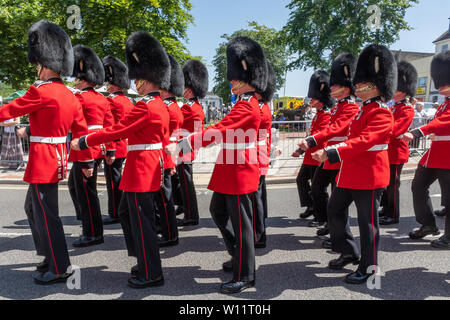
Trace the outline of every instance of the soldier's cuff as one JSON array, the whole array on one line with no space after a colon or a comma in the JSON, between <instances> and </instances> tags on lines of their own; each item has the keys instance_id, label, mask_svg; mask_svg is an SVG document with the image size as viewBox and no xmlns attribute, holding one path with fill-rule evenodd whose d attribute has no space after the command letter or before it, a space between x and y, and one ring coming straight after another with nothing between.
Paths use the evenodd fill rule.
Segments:
<instances>
[{"instance_id":1,"label":"soldier's cuff","mask_svg":"<svg viewBox=\"0 0 450 320\"><path fill-rule=\"evenodd\" d=\"M421 129L419 128L412 130L413 131L409 132L415 136L413 137L420 138L425 136Z\"/></svg>"},{"instance_id":2,"label":"soldier's cuff","mask_svg":"<svg viewBox=\"0 0 450 320\"><path fill-rule=\"evenodd\" d=\"M340 156L337 148L325 148L325 150L327 154L328 159L331 165L332 164L333 164L341 162L341 158Z\"/></svg>"},{"instance_id":3,"label":"soldier's cuff","mask_svg":"<svg viewBox=\"0 0 450 320\"><path fill-rule=\"evenodd\" d=\"M84 169L94 169L94 165L95 161L94 160L90 160L88 161L79 161L80 165L81 168Z\"/></svg>"},{"instance_id":4,"label":"soldier's cuff","mask_svg":"<svg viewBox=\"0 0 450 320\"><path fill-rule=\"evenodd\" d=\"M87 136L84 136L79 139L79 146L81 150L84 150L89 148L88 144L87 143Z\"/></svg>"},{"instance_id":5,"label":"soldier's cuff","mask_svg":"<svg viewBox=\"0 0 450 320\"><path fill-rule=\"evenodd\" d=\"M115 157L116 151L117 150L107 150L106 155L108 157Z\"/></svg>"},{"instance_id":6,"label":"soldier's cuff","mask_svg":"<svg viewBox=\"0 0 450 320\"><path fill-rule=\"evenodd\" d=\"M306 137L306 141L308 144L309 148L313 148L313 147L317 146L317 142L315 138L313 137L315 136L311 136L307 138Z\"/></svg>"}]
</instances>

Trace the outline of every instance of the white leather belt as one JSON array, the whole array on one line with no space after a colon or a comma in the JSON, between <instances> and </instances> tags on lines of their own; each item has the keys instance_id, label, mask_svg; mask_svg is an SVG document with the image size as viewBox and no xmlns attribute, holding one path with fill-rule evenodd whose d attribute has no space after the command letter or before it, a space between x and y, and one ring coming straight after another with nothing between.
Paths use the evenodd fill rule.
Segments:
<instances>
[{"instance_id":1,"label":"white leather belt","mask_svg":"<svg viewBox=\"0 0 450 320\"><path fill-rule=\"evenodd\" d=\"M132 145L128 145L127 148L128 151L146 151L161 150L163 147L162 143L158 143L154 144L148 144Z\"/></svg>"},{"instance_id":2,"label":"white leather belt","mask_svg":"<svg viewBox=\"0 0 450 320\"><path fill-rule=\"evenodd\" d=\"M35 143L54 144L63 144L67 142L67 137L47 137L31 136L30 138L30 142Z\"/></svg>"},{"instance_id":3,"label":"white leather belt","mask_svg":"<svg viewBox=\"0 0 450 320\"><path fill-rule=\"evenodd\" d=\"M241 150L252 149L256 148L255 143L253 142L251 143L236 143L238 144L230 143L224 143L222 144L222 148L226 150Z\"/></svg>"},{"instance_id":4,"label":"white leather belt","mask_svg":"<svg viewBox=\"0 0 450 320\"><path fill-rule=\"evenodd\" d=\"M434 141L450 141L450 136L435 136L434 139Z\"/></svg>"},{"instance_id":5,"label":"white leather belt","mask_svg":"<svg viewBox=\"0 0 450 320\"><path fill-rule=\"evenodd\" d=\"M258 141L258 146L266 146L267 144L266 140L260 140L262 141Z\"/></svg>"},{"instance_id":6,"label":"white leather belt","mask_svg":"<svg viewBox=\"0 0 450 320\"><path fill-rule=\"evenodd\" d=\"M101 125L90 125L89 127L88 125L88 130L94 130L103 129L103 126Z\"/></svg>"},{"instance_id":7,"label":"white leather belt","mask_svg":"<svg viewBox=\"0 0 450 320\"><path fill-rule=\"evenodd\" d=\"M367 151L381 151L388 150L388 144L383 144L381 145L376 145Z\"/></svg>"},{"instance_id":8,"label":"white leather belt","mask_svg":"<svg viewBox=\"0 0 450 320\"><path fill-rule=\"evenodd\" d=\"M169 141L172 142L177 142L178 141L176 137L170 137Z\"/></svg>"},{"instance_id":9,"label":"white leather belt","mask_svg":"<svg viewBox=\"0 0 450 320\"><path fill-rule=\"evenodd\" d=\"M334 137L329 140L331 142L343 142L348 140L348 137Z\"/></svg>"}]
</instances>

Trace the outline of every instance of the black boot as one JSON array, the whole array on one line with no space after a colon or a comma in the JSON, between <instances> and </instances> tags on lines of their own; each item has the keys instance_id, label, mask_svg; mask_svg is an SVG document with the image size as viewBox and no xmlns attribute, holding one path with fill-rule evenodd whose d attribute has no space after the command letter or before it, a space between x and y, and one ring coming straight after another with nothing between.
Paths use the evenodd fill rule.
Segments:
<instances>
[{"instance_id":1,"label":"black boot","mask_svg":"<svg viewBox=\"0 0 450 320\"><path fill-rule=\"evenodd\" d=\"M252 281L248 281L242 282L232 281L225 283L222 284L220 289L221 293L228 294L233 294L238 293L248 288L253 287L255 286L255 282L254 280Z\"/></svg>"},{"instance_id":2,"label":"black boot","mask_svg":"<svg viewBox=\"0 0 450 320\"><path fill-rule=\"evenodd\" d=\"M351 255L345 255L341 254L339 258L334 260L331 260L328 267L331 269L336 270L342 270L345 266L349 264L358 265L359 263L359 258L355 256Z\"/></svg>"},{"instance_id":3,"label":"black boot","mask_svg":"<svg viewBox=\"0 0 450 320\"><path fill-rule=\"evenodd\" d=\"M314 212L313 207L307 207L306 211L305 212L300 214L300 218L302 219L306 219L313 215Z\"/></svg>"},{"instance_id":4,"label":"black boot","mask_svg":"<svg viewBox=\"0 0 450 320\"><path fill-rule=\"evenodd\" d=\"M422 226L419 230L413 231L409 233L409 237L412 239L422 239L427 236L430 235L436 236L440 234L440 233L439 229L435 226Z\"/></svg>"}]
</instances>

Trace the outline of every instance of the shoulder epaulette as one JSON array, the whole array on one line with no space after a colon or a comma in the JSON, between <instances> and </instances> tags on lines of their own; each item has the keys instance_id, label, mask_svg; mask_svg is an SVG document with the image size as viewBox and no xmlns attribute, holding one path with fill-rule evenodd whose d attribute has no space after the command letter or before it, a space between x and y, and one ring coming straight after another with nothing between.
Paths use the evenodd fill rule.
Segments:
<instances>
[{"instance_id":1,"label":"shoulder epaulette","mask_svg":"<svg viewBox=\"0 0 450 320\"><path fill-rule=\"evenodd\" d=\"M187 105L191 106L195 104L195 101L193 100L189 100L187 103Z\"/></svg>"},{"instance_id":2,"label":"shoulder epaulette","mask_svg":"<svg viewBox=\"0 0 450 320\"><path fill-rule=\"evenodd\" d=\"M37 88L39 88L39 87L44 85L53 83L53 81L46 81L38 80L40 81L36 81L33 85L34 86Z\"/></svg>"},{"instance_id":3,"label":"shoulder epaulette","mask_svg":"<svg viewBox=\"0 0 450 320\"><path fill-rule=\"evenodd\" d=\"M240 101L243 101L250 102L250 100L254 97L250 95L242 95L240 99Z\"/></svg>"},{"instance_id":4,"label":"shoulder epaulette","mask_svg":"<svg viewBox=\"0 0 450 320\"><path fill-rule=\"evenodd\" d=\"M163 100L164 104L168 107L172 104L172 100Z\"/></svg>"},{"instance_id":5,"label":"shoulder epaulette","mask_svg":"<svg viewBox=\"0 0 450 320\"><path fill-rule=\"evenodd\" d=\"M109 95L109 98L113 99L118 96L117 95L117 94L112 93L112 94Z\"/></svg>"},{"instance_id":6,"label":"shoulder epaulette","mask_svg":"<svg viewBox=\"0 0 450 320\"><path fill-rule=\"evenodd\" d=\"M146 103L150 102L151 101L155 100L156 99L152 96L145 96L141 101L145 102Z\"/></svg>"}]
</instances>

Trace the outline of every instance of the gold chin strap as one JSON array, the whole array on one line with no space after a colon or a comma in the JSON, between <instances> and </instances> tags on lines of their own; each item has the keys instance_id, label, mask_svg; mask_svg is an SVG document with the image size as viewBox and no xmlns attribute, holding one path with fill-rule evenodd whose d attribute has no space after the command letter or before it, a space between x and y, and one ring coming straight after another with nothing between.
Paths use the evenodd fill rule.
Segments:
<instances>
[{"instance_id":1,"label":"gold chin strap","mask_svg":"<svg viewBox=\"0 0 450 320\"><path fill-rule=\"evenodd\" d=\"M375 86L374 84L370 84L366 86L358 89L355 91L358 93L364 92L372 90Z\"/></svg>"},{"instance_id":2,"label":"gold chin strap","mask_svg":"<svg viewBox=\"0 0 450 320\"><path fill-rule=\"evenodd\" d=\"M334 95L342 93L346 88L344 87L340 87L340 88L332 93L334 94L336 94Z\"/></svg>"},{"instance_id":3,"label":"gold chin strap","mask_svg":"<svg viewBox=\"0 0 450 320\"><path fill-rule=\"evenodd\" d=\"M237 85L234 87L233 88L234 90L238 90L245 86L246 83L242 81L239 81Z\"/></svg>"},{"instance_id":4,"label":"gold chin strap","mask_svg":"<svg viewBox=\"0 0 450 320\"><path fill-rule=\"evenodd\" d=\"M39 78L42 72L43 68L44 67L40 64L38 64L37 67L38 78Z\"/></svg>"},{"instance_id":5,"label":"gold chin strap","mask_svg":"<svg viewBox=\"0 0 450 320\"><path fill-rule=\"evenodd\" d=\"M140 88L144 85L146 80L138 80L136 85L136 89L139 91Z\"/></svg>"}]
</instances>

